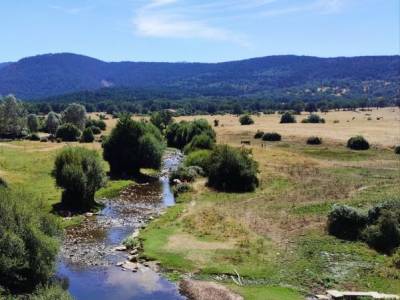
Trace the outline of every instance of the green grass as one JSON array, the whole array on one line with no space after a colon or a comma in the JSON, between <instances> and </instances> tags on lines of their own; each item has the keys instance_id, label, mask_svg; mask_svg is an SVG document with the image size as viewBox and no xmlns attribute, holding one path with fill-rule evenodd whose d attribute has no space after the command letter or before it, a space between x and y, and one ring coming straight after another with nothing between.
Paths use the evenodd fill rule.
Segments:
<instances>
[{"instance_id":1,"label":"green grass","mask_svg":"<svg viewBox=\"0 0 400 300\"><path fill-rule=\"evenodd\" d=\"M240 286L229 284L228 287L234 291L241 295L246 299L251 300L300 300L304 299L304 295L293 289L284 287L277 286L261 285L250 285Z\"/></svg>"},{"instance_id":2,"label":"green grass","mask_svg":"<svg viewBox=\"0 0 400 300\"><path fill-rule=\"evenodd\" d=\"M105 198L113 198L118 197L121 191L127 187L135 183L134 182L133 180L109 180L106 186L97 191L95 195L96 199Z\"/></svg>"}]
</instances>

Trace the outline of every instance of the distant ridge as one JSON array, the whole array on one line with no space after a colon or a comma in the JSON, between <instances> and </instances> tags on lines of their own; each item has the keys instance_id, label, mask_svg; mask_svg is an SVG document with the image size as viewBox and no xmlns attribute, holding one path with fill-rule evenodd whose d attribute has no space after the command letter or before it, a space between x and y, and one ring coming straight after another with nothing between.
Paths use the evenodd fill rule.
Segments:
<instances>
[{"instance_id":1,"label":"distant ridge","mask_svg":"<svg viewBox=\"0 0 400 300\"><path fill-rule=\"evenodd\" d=\"M400 88L400 56L372 56L325 58L305 56L283 55L271 56L219 63L174 63L152 62L106 62L86 56L69 53L47 54L24 58L17 62L0 64L0 95L12 93L23 99L35 99L82 91L92 91L103 88L115 88L172 90L189 95L224 97L228 96L287 97L303 94L307 97L313 96L317 93L328 96L343 97L379 96L388 98L395 97Z\"/></svg>"}]
</instances>

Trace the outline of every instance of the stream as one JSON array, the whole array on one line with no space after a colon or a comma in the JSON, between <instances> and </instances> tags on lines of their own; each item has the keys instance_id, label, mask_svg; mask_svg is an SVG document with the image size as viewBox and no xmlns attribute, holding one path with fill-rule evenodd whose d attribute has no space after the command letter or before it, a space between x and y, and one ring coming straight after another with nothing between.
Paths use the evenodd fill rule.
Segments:
<instances>
[{"instance_id":1,"label":"stream","mask_svg":"<svg viewBox=\"0 0 400 300\"><path fill-rule=\"evenodd\" d=\"M145 223L158 216L167 207L175 204L175 200L170 188L168 177L169 172L177 168L182 158L180 151L166 154L163 160L163 165L160 178L152 182L133 185L122 191L119 197L115 199L103 199L105 206L97 215L87 215L80 225L67 229L58 265L57 276L66 282L70 294L77 300L87 300L94 299L98 300L113 299L123 300L144 299L160 300L185 299L179 292L176 285L164 278L145 263L139 265L138 270L133 271L121 268L118 264L127 260L128 252L115 251L116 247L120 245L125 238L137 230L143 227Z\"/></svg>"}]
</instances>

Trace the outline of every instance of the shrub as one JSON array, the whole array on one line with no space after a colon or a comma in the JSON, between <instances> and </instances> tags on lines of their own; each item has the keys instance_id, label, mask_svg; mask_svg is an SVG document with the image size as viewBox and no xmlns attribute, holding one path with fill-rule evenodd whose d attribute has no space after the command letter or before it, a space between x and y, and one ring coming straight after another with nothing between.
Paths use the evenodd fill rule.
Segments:
<instances>
[{"instance_id":1,"label":"shrub","mask_svg":"<svg viewBox=\"0 0 400 300\"><path fill-rule=\"evenodd\" d=\"M277 133L273 132L274 133L265 133L262 138L263 141L281 141L281 135Z\"/></svg>"},{"instance_id":2,"label":"shrub","mask_svg":"<svg viewBox=\"0 0 400 300\"><path fill-rule=\"evenodd\" d=\"M42 137L41 139L40 137L40 142L48 142L48 138L46 137Z\"/></svg>"},{"instance_id":3,"label":"shrub","mask_svg":"<svg viewBox=\"0 0 400 300\"><path fill-rule=\"evenodd\" d=\"M324 119L318 115L316 114L310 114L307 118L302 120L302 123L325 123L325 119Z\"/></svg>"},{"instance_id":4,"label":"shrub","mask_svg":"<svg viewBox=\"0 0 400 300\"><path fill-rule=\"evenodd\" d=\"M77 127L72 124L68 123L67 123L58 127L57 131L56 132L56 137L61 139L64 141L77 141L81 134L81 132Z\"/></svg>"},{"instance_id":5,"label":"shrub","mask_svg":"<svg viewBox=\"0 0 400 300\"><path fill-rule=\"evenodd\" d=\"M90 127L88 127L83 130L80 140L81 143L92 143L94 140L94 135Z\"/></svg>"},{"instance_id":6,"label":"shrub","mask_svg":"<svg viewBox=\"0 0 400 300\"><path fill-rule=\"evenodd\" d=\"M175 179L177 179L183 182L192 182L198 177L203 175L203 171L202 169L195 166L191 166L187 167L181 166L170 174L170 180L171 184Z\"/></svg>"},{"instance_id":7,"label":"shrub","mask_svg":"<svg viewBox=\"0 0 400 300\"><path fill-rule=\"evenodd\" d=\"M214 139L212 138L208 135L204 133L202 133L202 134L194 136L190 143L188 144L184 147L184 151L185 153L189 153L196 150L202 149L206 149L210 150L214 147L215 143Z\"/></svg>"},{"instance_id":8,"label":"shrub","mask_svg":"<svg viewBox=\"0 0 400 300\"><path fill-rule=\"evenodd\" d=\"M32 133L29 137L28 135L28 139L32 141L40 141L40 136L36 133Z\"/></svg>"},{"instance_id":9,"label":"shrub","mask_svg":"<svg viewBox=\"0 0 400 300\"><path fill-rule=\"evenodd\" d=\"M275 111L273 110L267 109L269 110L265 110L263 113L268 115L269 114L275 114Z\"/></svg>"},{"instance_id":10,"label":"shrub","mask_svg":"<svg viewBox=\"0 0 400 300\"><path fill-rule=\"evenodd\" d=\"M214 127L218 127L219 125L219 120L215 119L214 122Z\"/></svg>"},{"instance_id":11,"label":"shrub","mask_svg":"<svg viewBox=\"0 0 400 300\"><path fill-rule=\"evenodd\" d=\"M64 290L61 286L57 285L50 285L52 286L48 286L42 287L36 290L34 294L27 299L28 300L73 300L73 299L68 292L68 291Z\"/></svg>"},{"instance_id":12,"label":"shrub","mask_svg":"<svg viewBox=\"0 0 400 300\"><path fill-rule=\"evenodd\" d=\"M329 234L336 236L336 237L348 240L355 240L359 238L361 232L365 227L367 223L367 216L358 210L348 206L344 205L334 205L332 210L328 216L328 226L327 224Z\"/></svg>"},{"instance_id":13,"label":"shrub","mask_svg":"<svg viewBox=\"0 0 400 300\"><path fill-rule=\"evenodd\" d=\"M153 114L151 115L150 119L150 122L154 125L161 131L162 131L169 125L173 122L173 115L171 111L167 110L161 110L163 111L151 113Z\"/></svg>"},{"instance_id":14,"label":"shrub","mask_svg":"<svg viewBox=\"0 0 400 300\"><path fill-rule=\"evenodd\" d=\"M173 187L173 193L176 198L179 194L180 194L191 191L192 189L191 185L190 184L186 182L183 182L178 184L174 186Z\"/></svg>"},{"instance_id":15,"label":"shrub","mask_svg":"<svg viewBox=\"0 0 400 300\"><path fill-rule=\"evenodd\" d=\"M122 242L122 244L128 249L132 249L141 247L140 246L140 241L135 237L131 235L131 236L126 237Z\"/></svg>"},{"instance_id":16,"label":"shrub","mask_svg":"<svg viewBox=\"0 0 400 300\"><path fill-rule=\"evenodd\" d=\"M400 154L400 145L399 145L395 147L394 152L396 154Z\"/></svg>"},{"instance_id":17,"label":"shrub","mask_svg":"<svg viewBox=\"0 0 400 300\"><path fill-rule=\"evenodd\" d=\"M96 127L103 131L106 130L106 123L101 119L98 120L94 119L88 119L86 122L85 127Z\"/></svg>"},{"instance_id":18,"label":"shrub","mask_svg":"<svg viewBox=\"0 0 400 300\"><path fill-rule=\"evenodd\" d=\"M92 208L95 204L94 198L95 192L105 184L105 174L99 157L96 151L80 147L74 147L72 148L66 148L59 153L56 158L53 173L56 180L56 184L60 187L64 189L62 196L62 204L67 207L79 210L86 210Z\"/></svg>"},{"instance_id":19,"label":"shrub","mask_svg":"<svg viewBox=\"0 0 400 300\"><path fill-rule=\"evenodd\" d=\"M8 183L7 182L4 178L0 177L0 188L7 188L8 187Z\"/></svg>"},{"instance_id":20,"label":"shrub","mask_svg":"<svg viewBox=\"0 0 400 300\"><path fill-rule=\"evenodd\" d=\"M55 113L53 112L49 112L45 121L45 127L46 131L52 134L55 134L57 130L61 123L60 117Z\"/></svg>"},{"instance_id":21,"label":"shrub","mask_svg":"<svg viewBox=\"0 0 400 300\"><path fill-rule=\"evenodd\" d=\"M208 175L208 185L218 190L225 191L240 192L253 191L258 185L258 177L257 179L258 166L251 156L250 150L233 148L226 145L215 147L210 156L209 170Z\"/></svg>"},{"instance_id":22,"label":"shrub","mask_svg":"<svg viewBox=\"0 0 400 300\"><path fill-rule=\"evenodd\" d=\"M263 137L264 133L263 131L257 130L257 131L254 136L255 139L259 139Z\"/></svg>"},{"instance_id":23,"label":"shrub","mask_svg":"<svg viewBox=\"0 0 400 300\"><path fill-rule=\"evenodd\" d=\"M318 137L314 136L310 137L307 140L307 144L312 145L320 145L322 143L322 139Z\"/></svg>"},{"instance_id":24,"label":"shrub","mask_svg":"<svg viewBox=\"0 0 400 300\"><path fill-rule=\"evenodd\" d=\"M249 125L254 124L254 120L252 119L250 115L246 114L247 115L242 115L239 119L240 124L243 125Z\"/></svg>"},{"instance_id":25,"label":"shrub","mask_svg":"<svg viewBox=\"0 0 400 300\"><path fill-rule=\"evenodd\" d=\"M110 135L105 138L102 145L104 150L103 155L104 159L110 164L110 171L113 176L121 177L138 175L140 168L151 168L158 169L161 164L162 154L165 148L162 136L159 130L151 123L139 122L132 120L129 115L122 115L116 126L112 131Z\"/></svg>"},{"instance_id":26,"label":"shrub","mask_svg":"<svg viewBox=\"0 0 400 300\"><path fill-rule=\"evenodd\" d=\"M198 150L192 152L188 155L186 157L184 163L185 166L198 166L202 168L206 174L208 174L209 166L209 162L211 151L209 150Z\"/></svg>"},{"instance_id":27,"label":"shrub","mask_svg":"<svg viewBox=\"0 0 400 300\"><path fill-rule=\"evenodd\" d=\"M370 146L368 142L364 137L360 136L356 136L350 138L347 143L347 147L354 150L368 150Z\"/></svg>"},{"instance_id":28,"label":"shrub","mask_svg":"<svg viewBox=\"0 0 400 300\"><path fill-rule=\"evenodd\" d=\"M182 121L178 123L173 123L167 127L165 135L166 135L168 146L177 148L182 149L188 144L189 144L196 135L205 134L209 136L215 142L215 132L205 119L198 119L200 120L195 120L191 122L186 121Z\"/></svg>"},{"instance_id":29,"label":"shrub","mask_svg":"<svg viewBox=\"0 0 400 300\"><path fill-rule=\"evenodd\" d=\"M33 206L32 203L37 203L40 201L33 201L32 196L19 191L11 193L6 189L0 189L0 290L3 288L12 292L30 292L39 284L45 284L53 274L59 244L58 238L61 231L55 219L55 217L48 213L42 213L43 209Z\"/></svg>"},{"instance_id":30,"label":"shrub","mask_svg":"<svg viewBox=\"0 0 400 300\"><path fill-rule=\"evenodd\" d=\"M393 254L391 261L393 263L391 263L394 268L395 266L395 268L400 270L400 249L396 249L398 250Z\"/></svg>"},{"instance_id":31,"label":"shrub","mask_svg":"<svg viewBox=\"0 0 400 300\"><path fill-rule=\"evenodd\" d=\"M372 247L379 251L388 253L392 253L394 249L400 246L400 211L396 212L394 211L384 210L380 215L376 222L370 225L364 230L363 235L363 239Z\"/></svg>"},{"instance_id":32,"label":"shrub","mask_svg":"<svg viewBox=\"0 0 400 300\"><path fill-rule=\"evenodd\" d=\"M92 130L92 133L96 135L101 134L101 129L99 127L95 126L90 126L92 127L88 127Z\"/></svg>"},{"instance_id":33,"label":"shrub","mask_svg":"<svg viewBox=\"0 0 400 300\"><path fill-rule=\"evenodd\" d=\"M281 116L280 123L296 123L296 120L294 116L290 113L288 112L286 112Z\"/></svg>"}]
</instances>

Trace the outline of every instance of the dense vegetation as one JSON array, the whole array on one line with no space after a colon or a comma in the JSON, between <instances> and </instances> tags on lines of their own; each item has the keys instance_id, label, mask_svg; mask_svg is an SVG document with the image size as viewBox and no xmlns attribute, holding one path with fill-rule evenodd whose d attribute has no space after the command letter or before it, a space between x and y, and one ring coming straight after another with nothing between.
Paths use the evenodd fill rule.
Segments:
<instances>
[{"instance_id":1,"label":"dense vegetation","mask_svg":"<svg viewBox=\"0 0 400 300\"><path fill-rule=\"evenodd\" d=\"M218 146L210 153L208 171L208 184L209 186L221 191L234 192L240 192L253 191L257 187L259 182L257 177L258 165L253 159L249 150L245 149L236 149L226 145Z\"/></svg>"},{"instance_id":2,"label":"dense vegetation","mask_svg":"<svg viewBox=\"0 0 400 300\"><path fill-rule=\"evenodd\" d=\"M98 153L95 151L79 147L74 147L72 148L66 148L56 157L53 175L56 180L56 184L63 189L62 198L62 203L64 207L79 210L89 210L95 206L95 202L94 198L95 192L105 184L105 174Z\"/></svg>"},{"instance_id":3,"label":"dense vegetation","mask_svg":"<svg viewBox=\"0 0 400 300\"><path fill-rule=\"evenodd\" d=\"M362 136L356 136L350 138L347 143L347 147L354 150L368 150L370 146L368 141Z\"/></svg>"},{"instance_id":4,"label":"dense vegetation","mask_svg":"<svg viewBox=\"0 0 400 300\"><path fill-rule=\"evenodd\" d=\"M116 126L103 143L103 158L109 163L111 176L120 177L135 176L139 174L141 168L152 168L156 169L160 168L162 155L164 148L163 138L160 132L155 126L150 123L146 123L142 121L138 122L131 119L130 115L122 115Z\"/></svg>"},{"instance_id":5,"label":"dense vegetation","mask_svg":"<svg viewBox=\"0 0 400 300\"><path fill-rule=\"evenodd\" d=\"M294 116L289 112L284 112L286 113L282 114L280 121L280 123L296 123L296 120Z\"/></svg>"},{"instance_id":6,"label":"dense vegetation","mask_svg":"<svg viewBox=\"0 0 400 300\"><path fill-rule=\"evenodd\" d=\"M254 121L250 115L246 114L247 115L242 115L239 119L240 124L243 125L249 125L254 124Z\"/></svg>"}]
</instances>

